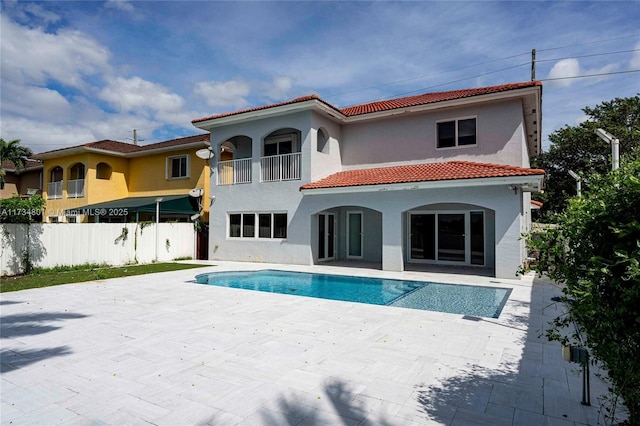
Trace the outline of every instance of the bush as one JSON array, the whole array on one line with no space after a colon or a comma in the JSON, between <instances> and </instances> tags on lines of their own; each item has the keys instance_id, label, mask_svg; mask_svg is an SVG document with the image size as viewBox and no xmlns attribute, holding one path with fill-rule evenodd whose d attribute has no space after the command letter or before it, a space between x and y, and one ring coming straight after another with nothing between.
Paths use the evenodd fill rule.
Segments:
<instances>
[{"instance_id":1,"label":"bush","mask_svg":"<svg viewBox=\"0 0 640 426\"><path fill-rule=\"evenodd\" d=\"M629 421L633 424L640 423L640 159L624 163L617 171L591 177L589 187L583 196L571 199L567 210L557 216L558 228L549 228L529 240L531 248L540 252L539 263L532 268L563 285L563 301L567 307L567 315L553 321L547 335L548 339L577 344L582 340L590 350L593 359L602 363L612 381L614 394L621 396L629 412ZM579 326L579 331L567 336L565 329L575 323Z\"/></svg>"}]
</instances>

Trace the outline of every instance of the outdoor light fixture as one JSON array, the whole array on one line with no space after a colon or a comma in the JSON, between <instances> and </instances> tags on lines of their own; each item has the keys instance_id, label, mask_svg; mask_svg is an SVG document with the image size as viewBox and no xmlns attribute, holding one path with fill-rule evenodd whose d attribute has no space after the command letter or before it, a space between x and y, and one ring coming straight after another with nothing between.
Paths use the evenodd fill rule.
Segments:
<instances>
[{"instance_id":1,"label":"outdoor light fixture","mask_svg":"<svg viewBox=\"0 0 640 426\"><path fill-rule=\"evenodd\" d=\"M600 138L611 145L612 153L612 170L618 169L619 165L619 140L612 135L608 132L601 128L599 128L594 131Z\"/></svg>"},{"instance_id":2,"label":"outdoor light fixture","mask_svg":"<svg viewBox=\"0 0 640 426\"><path fill-rule=\"evenodd\" d=\"M582 179L578 174L571 170L568 171L568 172L570 176L576 180L577 194L577 196L581 196L581 183Z\"/></svg>"}]
</instances>

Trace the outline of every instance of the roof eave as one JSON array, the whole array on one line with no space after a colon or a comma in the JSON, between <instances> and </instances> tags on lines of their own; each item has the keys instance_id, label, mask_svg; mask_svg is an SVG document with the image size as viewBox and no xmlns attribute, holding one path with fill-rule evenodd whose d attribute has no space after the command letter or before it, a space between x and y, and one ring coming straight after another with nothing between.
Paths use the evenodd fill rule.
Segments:
<instances>
[{"instance_id":1,"label":"roof eave","mask_svg":"<svg viewBox=\"0 0 640 426\"><path fill-rule=\"evenodd\" d=\"M339 110L332 108L325 103L317 99L310 99L304 101L252 111L243 112L227 116L200 121L191 122L196 127L203 130L208 130L215 127L233 124L250 120L261 119L288 114L308 110L315 109L328 115L339 121L345 121L346 117Z\"/></svg>"},{"instance_id":2,"label":"roof eave","mask_svg":"<svg viewBox=\"0 0 640 426\"><path fill-rule=\"evenodd\" d=\"M137 151L129 153L125 156L130 157L140 157L149 154L155 154L167 152L176 151L195 148L200 147L209 146L209 142L202 140L201 141L193 142L187 144L175 145L159 148Z\"/></svg>"},{"instance_id":3,"label":"roof eave","mask_svg":"<svg viewBox=\"0 0 640 426\"><path fill-rule=\"evenodd\" d=\"M512 185L520 189L525 192L541 192L544 182L544 175L526 175L524 176L508 176L481 178L457 179L386 184L372 185L365 185L325 188L315 188L299 189L305 195L340 194L346 193L379 192L405 190L438 189L447 188L455 188L485 186Z\"/></svg>"},{"instance_id":4,"label":"roof eave","mask_svg":"<svg viewBox=\"0 0 640 426\"><path fill-rule=\"evenodd\" d=\"M88 152L100 154L105 155L117 156L122 157L126 155L123 153L84 146L77 146L57 151L45 153L35 154L31 158L40 160L44 160L48 159L61 157L76 154Z\"/></svg>"},{"instance_id":5,"label":"roof eave","mask_svg":"<svg viewBox=\"0 0 640 426\"><path fill-rule=\"evenodd\" d=\"M415 113L447 108L463 106L476 103L493 101L524 97L535 93L539 93L540 86L533 86L529 87L519 88L487 94L483 94L454 99L423 104L369 113L347 116L345 122L349 123L379 118L384 118L402 114Z\"/></svg>"}]
</instances>

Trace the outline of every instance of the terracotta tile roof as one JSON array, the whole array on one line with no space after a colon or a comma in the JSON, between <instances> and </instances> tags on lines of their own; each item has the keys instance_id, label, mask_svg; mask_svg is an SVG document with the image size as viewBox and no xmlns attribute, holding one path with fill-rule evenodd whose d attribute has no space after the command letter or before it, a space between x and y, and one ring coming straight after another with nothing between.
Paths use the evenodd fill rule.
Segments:
<instances>
[{"instance_id":1,"label":"terracotta tile roof","mask_svg":"<svg viewBox=\"0 0 640 426\"><path fill-rule=\"evenodd\" d=\"M428 93L424 94L388 100L373 102L365 104L357 105L341 109L343 115L352 116L395 109L428 104L445 101L502 92L536 86L541 86L541 81L529 81L531 82L515 83L495 86L440 92Z\"/></svg>"},{"instance_id":2,"label":"terracotta tile roof","mask_svg":"<svg viewBox=\"0 0 640 426\"><path fill-rule=\"evenodd\" d=\"M354 170L339 172L318 181L303 185L300 189L312 189L346 187L370 185L377 185L418 182L453 180L481 178L538 175L545 175L544 170L504 165L463 161L449 161L451 162L431 163L412 165Z\"/></svg>"},{"instance_id":3,"label":"terracotta tile roof","mask_svg":"<svg viewBox=\"0 0 640 426\"><path fill-rule=\"evenodd\" d=\"M43 165L42 161L38 160L28 159L25 162L24 167L25 165L25 170L40 167ZM15 171L15 167L16 168L14 163L8 160L4 160L3 162L2 160L2 168L7 171Z\"/></svg>"},{"instance_id":4,"label":"terracotta tile roof","mask_svg":"<svg viewBox=\"0 0 640 426\"><path fill-rule=\"evenodd\" d=\"M236 111L213 115L208 117L200 118L192 120L192 123L196 123L235 115L251 112L273 108L292 104L299 103L311 100L317 100L332 108L338 112L341 110L319 98L317 94L313 94L291 100L278 103L274 104L265 105L257 107Z\"/></svg>"},{"instance_id":5,"label":"terracotta tile roof","mask_svg":"<svg viewBox=\"0 0 640 426\"><path fill-rule=\"evenodd\" d=\"M315 94L310 95L279 103L272 104L236 111L219 114L192 120L194 124L200 122L257 111L303 102L315 99L319 101L348 117L353 116L402 108L476 96L502 92L530 87L540 86L543 84L539 81L530 81L528 82L516 83L485 87L430 93L388 100L374 102L352 106L340 109L321 99Z\"/></svg>"},{"instance_id":6,"label":"terracotta tile roof","mask_svg":"<svg viewBox=\"0 0 640 426\"><path fill-rule=\"evenodd\" d=\"M157 143L145 145L133 145L135 144L111 140L104 140L48 151L37 154L37 155L48 154L58 152L62 152L66 150L85 147L88 148L99 149L112 152L125 154L163 148L189 144L197 142L209 142L210 134L208 133L204 133Z\"/></svg>"}]
</instances>

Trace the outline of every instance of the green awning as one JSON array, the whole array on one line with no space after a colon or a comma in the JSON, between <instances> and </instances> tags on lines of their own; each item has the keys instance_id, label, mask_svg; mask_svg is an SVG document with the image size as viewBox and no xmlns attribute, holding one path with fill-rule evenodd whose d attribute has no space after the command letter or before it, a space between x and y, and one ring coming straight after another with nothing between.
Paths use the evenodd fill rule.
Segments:
<instances>
[{"instance_id":1,"label":"green awning","mask_svg":"<svg viewBox=\"0 0 640 426\"><path fill-rule=\"evenodd\" d=\"M166 196L158 195L160 196L136 197L129 197L121 199L65 210L65 215L88 215L111 216L118 216L122 215L122 210L126 209L127 213L140 213L145 212L152 213L156 213L156 200L161 197L160 207L160 214L173 214L192 215L197 212L192 205L189 199L190 195L170 195Z\"/></svg>"}]
</instances>

